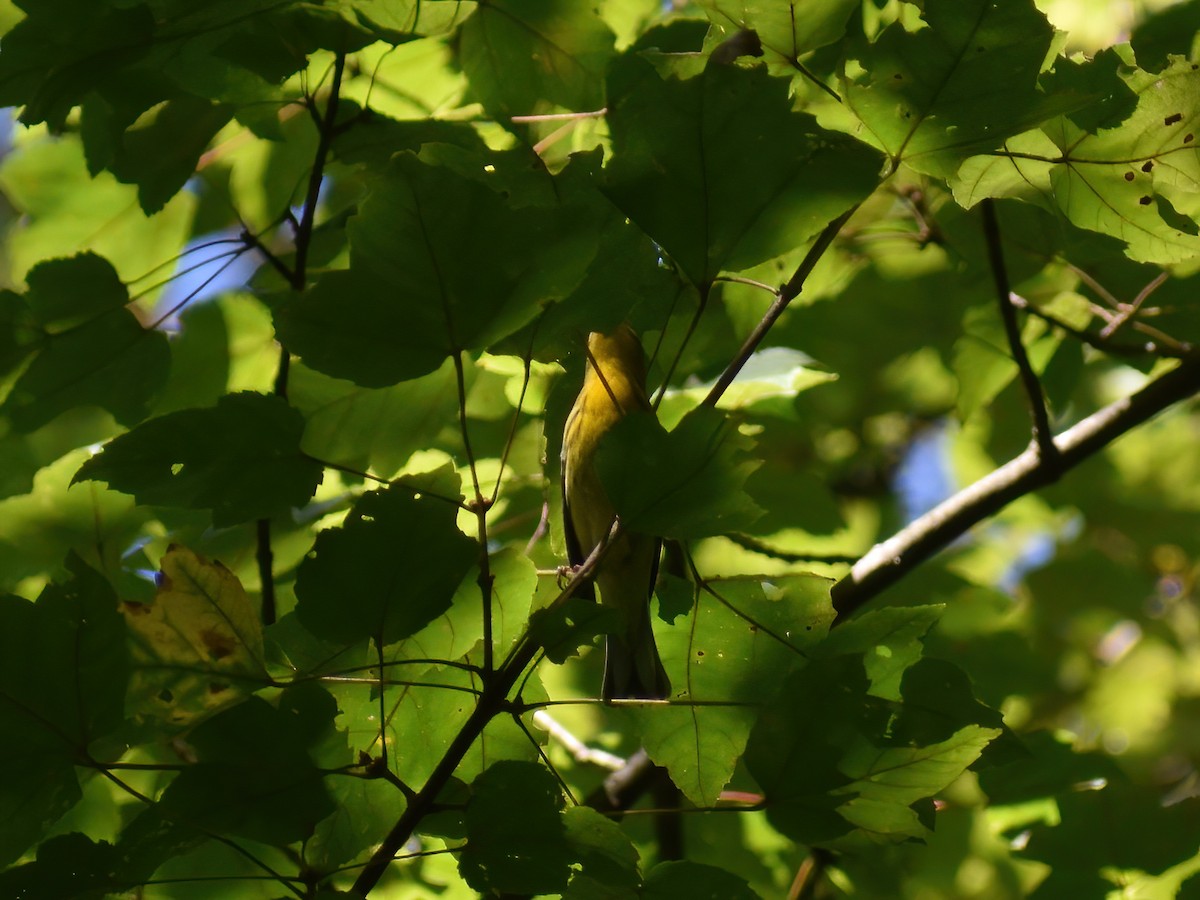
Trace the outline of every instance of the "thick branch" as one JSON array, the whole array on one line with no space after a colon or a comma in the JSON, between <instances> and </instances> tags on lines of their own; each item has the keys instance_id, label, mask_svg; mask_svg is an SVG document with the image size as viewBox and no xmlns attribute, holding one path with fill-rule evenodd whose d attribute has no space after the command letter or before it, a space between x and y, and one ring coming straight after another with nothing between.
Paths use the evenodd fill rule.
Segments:
<instances>
[{"instance_id":1,"label":"thick branch","mask_svg":"<svg viewBox=\"0 0 1200 900\"><path fill-rule=\"evenodd\" d=\"M1200 391L1200 359L1190 359L1129 397L1113 403L1085 419L1054 439L1059 465L1048 465L1034 446L922 516L888 540L876 545L854 565L850 573L833 587L832 595L839 622L976 524L1018 498L1056 480L1062 474L1167 407Z\"/></svg>"}]
</instances>

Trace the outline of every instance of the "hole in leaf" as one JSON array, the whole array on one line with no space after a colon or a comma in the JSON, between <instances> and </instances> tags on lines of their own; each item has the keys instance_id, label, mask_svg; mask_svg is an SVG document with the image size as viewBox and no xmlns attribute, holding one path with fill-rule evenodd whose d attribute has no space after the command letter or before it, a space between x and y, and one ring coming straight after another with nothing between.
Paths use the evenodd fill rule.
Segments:
<instances>
[{"instance_id":1,"label":"hole in leaf","mask_svg":"<svg viewBox=\"0 0 1200 900\"><path fill-rule=\"evenodd\" d=\"M1151 197L1147 196L1143 196L1138 200L1139 204L1144 206L1148 205L1152 202Z\"/></svg>"},{"instance_id":2,"label":"hole in leaf","mask_svg":"<svg viewBox=\"0 0 1200 900\"><path fill-rule=\"evenodd\" d=\"M176 463L171 465L171 471L173 476L179 475L182 471L185 465L181 463Z\"/></svg>"},{"instance_id":3,"label":"hole in leaf","mask_svg":"<svg viewBox=\"0 0 1200 900\"><path fill-rule=\"evenodd\" d=\"M1146 161L1142 167L1142 171L1148 173L1152 170L1153 166L1153 161Z\"/></svg>"},{"instance_id":4,"label":"hole in leaf","mask_svg":"<svg viewBox=\"0 0 1200 900\"><path fill-rule=\"evenodd\" d=\"M1177 123L1183 119L1182 113L1177 113L1167 116L1164 120L1164 125L1167 126Z\"/></svg>"}]
</instances>

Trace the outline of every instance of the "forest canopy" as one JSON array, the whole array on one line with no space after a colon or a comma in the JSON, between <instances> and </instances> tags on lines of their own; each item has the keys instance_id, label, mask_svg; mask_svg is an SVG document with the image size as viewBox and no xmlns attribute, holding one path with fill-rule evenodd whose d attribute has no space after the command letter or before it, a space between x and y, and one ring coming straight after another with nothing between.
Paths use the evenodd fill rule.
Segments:
<instances>
[{"instance_id":1,"label":"forest canopy","mask_svg":"<svg viewBox=\"0 0 1200 900\"><path fill-rule=\"evenodd\" d=\"M569 899L1200 897L1200 607L1200 0L477 0L0 0L0 105L9 108L0 180L0 896L22 898L377 898L562 896ZM564 424L585 372L587 335L629 325L640 336L654 415L627 416L600 441L595 469L617 518L583 565L568 566L559 463ZM609 550L635 535L664 542L650 609L672 690L668 700L600 702L603 643L622 624L589 590Z\"/></svg>"}]
</instances>

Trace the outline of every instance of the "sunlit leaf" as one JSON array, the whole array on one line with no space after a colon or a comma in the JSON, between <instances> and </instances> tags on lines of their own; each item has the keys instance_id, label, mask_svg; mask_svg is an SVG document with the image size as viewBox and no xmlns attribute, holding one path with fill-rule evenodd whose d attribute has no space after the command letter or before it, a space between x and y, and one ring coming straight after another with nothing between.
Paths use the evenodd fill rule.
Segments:
<instances>
[{"instance_id":1,"label":"sunlit leaf","mask_svg":"<svg viewBox=\"0 0 1200 900\"><path fill-rule=\"evenodd\" d=\"M458 56L472 86L487 110L503 118L540 112L543 103L550 102L574 112L585 112L603 107L603 73L612 52L613 35L593 7L557 0L499 0L482 4L459 31Z\"/></svg>"},{"instance_id":2,"label":"sunlit leaf","mask_svg":"<svg viewBox=\"0 0 1200 900\"><path fill-rule=\"evenodd\" d=\"M860 43L849 51L862 74L845 73L842 86L846 103L862 123L862 137L880 146L896 164L901 161L921 171L943 176L952 172L957 162L976 151L997 147L1007 138L1059 113L1085 104L1087 98L1072 94L1066 97L1044 96L1037 91L1037 80L1054 31L1031 0L997 3L992 0L930 0L922 6L926 27L909 32L900 22L891 25L871 44Z\"/></svg>"},{"instance_id":3,"label":"sunlit leaf","mask_svg":"<svg viewBox=\"0 0 1200 900\"><path fill-rule=\"evenodd\" d=\"M690 616L659 632L659 644L673 687L671 708L647 707L634 711L641 738L651 758L668 770L674 783L698 806L713 806L732 775L754 723L781 685L780 674L802 664L811 648L825 635L832 617L827 580L814 576L793 576L762 583L750 580L712 582L701 594L698 605Z\"/></svg>"},{"instance_id":4,"label":"sunlit leaf","mask_svg":"<svg viewBox=\"0 0 1200 900\"><path fill-rule=\"evenodd\" d=\"M133 674L130 690L131 712L163 720L172 727L183 727L239 700L266 683L262 631L258 613L234 574L218 562L211 562L183 547L172 546L161 560L157 594L152 604L125 601L120 607L131 635Z\"/></svg>"}]
</instances>

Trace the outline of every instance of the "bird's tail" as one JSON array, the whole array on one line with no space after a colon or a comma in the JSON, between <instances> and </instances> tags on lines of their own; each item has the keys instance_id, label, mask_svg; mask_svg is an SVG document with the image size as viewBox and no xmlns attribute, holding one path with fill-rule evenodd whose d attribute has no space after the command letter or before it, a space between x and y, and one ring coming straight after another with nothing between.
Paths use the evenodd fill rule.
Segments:
<instances>
[{"instance_id":1,"label":"bird's tail","mask_svg":"<svg viewBox=\"0 0 1200 900\"><path fill-rule=\"evenodd\" d=\"M606 703L616 699L665 699L670 696L671 686L657 649L651 624L649 604L642 604L638 627L630 629L626 634L610 634L606 640L606 652L602 699Z\"/></svg>"}]
</instances>

